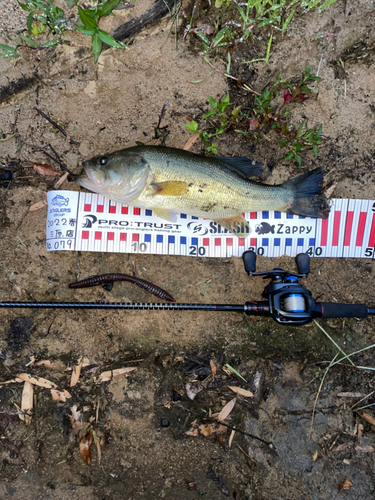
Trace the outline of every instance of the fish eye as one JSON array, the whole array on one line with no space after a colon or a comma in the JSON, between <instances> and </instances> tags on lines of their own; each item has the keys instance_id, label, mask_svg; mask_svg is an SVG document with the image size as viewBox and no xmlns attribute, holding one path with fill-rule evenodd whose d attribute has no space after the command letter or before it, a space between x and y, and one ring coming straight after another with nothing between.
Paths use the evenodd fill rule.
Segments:
<instances>
[{"instance_id":1,"label":"fish eye","mask_svg":"<svg viewBox=\"0 0 375 500\"><path fill-rule=\"evenodd\" d=\"M102 157L101 157L99 161L102 166L103 164L103 166L107 164L108 162L108 158L104 156Z\"/></svg>"}]
</instances>

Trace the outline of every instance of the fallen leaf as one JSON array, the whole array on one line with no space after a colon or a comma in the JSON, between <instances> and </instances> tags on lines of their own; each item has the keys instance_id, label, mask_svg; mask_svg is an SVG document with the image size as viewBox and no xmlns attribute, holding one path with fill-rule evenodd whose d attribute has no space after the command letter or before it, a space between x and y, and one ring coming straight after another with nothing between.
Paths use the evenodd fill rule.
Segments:
<instances>
[{"instance_id":1,"label":"fallen leaf","mask_svg":"<svg viewBox=\"0 0 375 500\"><path fill-rule=\"evenodd\" d=\"M190 137L190 138L187 142L183 147L183 150L190 150L190 149L195 142L197 141L201 134L197 133Z\"/></svg>"},{"instance_id":2,"label":"fallen leaf","mask_svg":"<svg viewBox=\"0 0 375 500\"><path fill-rule=\"evenodd\" d=\"M86 462L87 465L90 465L91 459L91 447L93 440L93 436L91 431L90 431L81 439L80 444L80 453Z\"/></svg>"},{"instance_id":3,"label":"fallen leaf","mask_svg":"<svg viewBox=\"0 0 375 500\"><path fill-rule=\"evenodd\" d=\"M186 435L193 436L198 436L199 432L197 424L197 420L194 420L191 425L190 430L186 432Z\"/></svg>"},{"instance_id":4,"label":"fallen leaf","mask_svg":"<svg viewBox=\"0 0 375 500\"><path fill-rule=\"evenodd\" d=\"M38 173L43 176L55 176L59 175L59 172L57 171L51 166L44 164L37 164L28 162L32 165L32 166L34 170Z\"/></svg>"},{"instance_id":5,"label":"fallen leaf","mask_svg":"<svg viewBox=\"0 0 375 500\"><path fill-rule=\"evenodd\" d=\"M236 431L235 430L235 426L232 430L229 440L228 445L229 448L231 448L231 445Z\"/></svg>"},{"instance_id":6,"label":"fallen leaf","mask_svg":"<svg viewBox=\"0 0 375 500\"><path fill-rule=\"evenodd\" d=\"M51 393L52 399L54 402L66 402L68 398L69 399L71 398L71 394L67 391L66 390L62 391L55 389L51 389Z\"/></svg>"},{"instance_id":7,"label":"fallen leaf","mask_svg":"<svg viewBox=\"0 0 375 500\"><path fill-rule=\"evenodd\" d=\"M26 382L24 384L21 402L21 411L24 413L19 414L20 419L25 421L25 424L28 425L31 423L32 416L33 402L33 396L34 392L32 383Z\"/></svg>"},{"instance_id":8,"label":"fallen leaf","mask_svg":"<svg viewBox=\"0 0 375 500\"><path fill-rule=\"evenodd\" d=\"M372 425L375 426L375 418L367 412L364 411L360 413L358 412L359 415Z\"/></svg>"},{"instance_id":9,"label":"fallen leaf","mask_svg":"<svg viewBox=\"0 0 375 500\"><path fill-rule=\"evenodd\" d=\"M208 424L201 424L198 429L200 434L201 434L206 437L211 437L212 435L219 434L225 434L229 433L227 427L217 423L212 423Z\"/></svg>"},{"instance_id":10,"label":"fallen leaf","mask_svg":"<svg viewBox=\"0 0 375 500\"><path fill-rule=\"evenodd\" d=\"M353 484L347 479L346 479L343 485L342 489L345 490L350 490Z\"/></svg>"},{"instance_id":11,"label":"fallen leaf","mask_svg":"<svg viewBox=\"0 0 375 500\"><path fill-rule=\"evenodd\" d=\"M229 415L233 409L235 405L236 401L236 398L234 398L226 404L220 412L218 416L217 415L217 420L225 420Z\"/></svg>"},{"instance_id":12,"label":"fallen leaf","mask_svg":"<svg viewBox=\"0 0 375 500\"><path fill-rule=\"evenodd\" d=\"M69 172L65 172L56 183L54 186L54 189L58 189L63 183L67 178L69 176Z\"/></svg>"},{"instance_id":13,"label":"fallen leaf","mask_svg":"<svg viewBox=\"0 0 375 500\"><path fill-rule=\"evenodd\" d=\"M356 398L360 398L365 397L365 394L364 394L357 392L342 392L335 395L338 397L345 397Z\"/></svg>"},{"instance_id":14,"label":"fallen leaf","mask_svg":"<svg viewBox=\"0 0 375 500\"><path fill-rule=\"evenodd\" d=\"M233 373L233 372L224 366L223 365L222 369L226 374L231 376Z\"/></svg>"},{"instance_id":15,"label":"fallen leaf","mask_svg":"<svg viewBox=\"0 0 375 500\"><path fill-rule=\"evenodd\" d=\"M66 370L66 366L59 360L51 362L50 360L41 360L37 362L36 361L35 366L41 366L48 369L54 369L62 372Z\"/></svg>"},{"instance_id":16,"label":"fallen leaf","mask_svg":"<svg viewBox=\"0 0 375 500\"><path fill-rule=\"evenodd\" d=\"M33 364L34 364L35 360L35 356L33 355L31 356L30 357L30 361L24 365L27 367L30 366Z\"/></svg>"},{"instance_id":17,"label":"fallen leaf","mask_svg":"<svg viewBox=\"0 0 375 500\"><path fill-rule=\"evenodd\" d=\"M16 379L12 379L7 381L1 382L0 381L0 386L12 383L18 383L23 381L19 379L18 380Z\"/></svg>"},{"instance_id":18,"label":"fallen leaf","mask_svg":"<svg viewBox=\"0 0 375 500\"><path fill-rule=\"evenodd\" d=\"M34 204L29 208L29 211L35 211L40 209L48 205L48 204L47 200L43 200L45 201L41 201Z\"/></svg>"},{"instance_id":19,"label":"fallen leaf","mask_svg":"<svg viewBox=\"0 0 375 500\"><path fill-rule=\"evenodd\" d=\"M100 465L101 457L101 442L100 438L96 435L95 431L93 431L93 435L95 444L97 449L98 457L98 462Z\"/></svg>"},{"instance_id":20,"label":"fallen leaf","mask_svg":"<svg viewBox=\"0 0 375 500\"><path fill-rule=\"evenodd\" d=\"M313 462L315 462L317 460L318 454L318 450L316 450L312 457Z\"/></svg>"},{"instance_id":21,"label":"fallen leaf","mask_svg":"<svg viewBox=\"0 0 375 500\"><path fill-rule=\"evenodd\" d=\"M254 396L252 392L239 387L233 386L228 386L228 388L232 390L234 392L245 397L253 398Z\"/></svg>"},{"instance_id":22,"label":"fallen leaf","mask_svg":"<svg viewBox=\"0 0 375 500\"><path fill-rule=\"evenodd\" d=\"M111 381L115 376L126 374L132 371L136 370L136 367L123 367L125 368L121 368L113 370L106 371L101 373L97 379L97 383L105 382L107 381Z\"/></svg>"},{"instance_id":23,"label":"fallen leaf","mask_svg":"<svg viewBox=\"0 0 375 500\"><path fill-rule=\"evenodd\" d=\"M369 453L373 453L375 450L375 448L371 446L359 446L359 445L355 447L355 450L360 452Z\"/></svg>"},{"instance_id":24,"label":"fallen leaf","mask_svg":"<svg viewBox=\"0 0 375 500\"><path fill-rule=\"evenodd\" d=\"M330 198L330 197L332 194L337 185L338 184L332 184L329 188L325 190L325 195L327 199Z\"/></svg>"},{"instance_id":25,"label":"fallen leaf","mask_svg":"<svg viewBox=\"0 0 375 500\"><path fill-rule=\"evenodd\" d=\"M342 450L348 447L352 446L353 443L351 442L345 442L347 443L343 443L337 446L332 449L333 452L337 452Z\"/></svg>"},{"instance_id":26,"label":"fallen leaf","mask_svg":"<svg viewBox=\"0 0 375 500\"><path fill-rule=\"evenodd\" d=\"M76 365L73 365L72 375L71 376L70 387L75 387L78 382L80 376L82 365L82 357L81 357Z\"/></svg>"},{"instance_id":27,"label":"fallen leaf","mask_svg":"<svg viewBox=\"0 0 375 500\"><path fill-rule=\"evenodd\" d=\"M216 376L217 371L215 363L211 360L210 359L210 363L211 371L213 376Z\"/></svg>"},{"instance_id":28,"label":"fallen leaf","mask_svg":"<svg viewBox=\"0 0 375 500\"><path fill-rule=\"evenodd\" d=\"M203 384L198 381L198 382L187 383L185 387L186 393L189 398L189 399L194 400L194 399L198 393L202 391L205 387L204 388Z\"/></svg>"},{"instance_id":29,"label":"fallen leaf","mask_svg":"<svg viewBox=\"0 0 375 500\"><path fill-rule=\"evenodd\" d=\"M46 379L39 377L35 376L35 377L30 375L26 373L22 373L17 375L17 379L23 380L23 381L31 383L31 384L50 389L57 389L57 385L54 383Z\"/></svg>"}]
</instances>

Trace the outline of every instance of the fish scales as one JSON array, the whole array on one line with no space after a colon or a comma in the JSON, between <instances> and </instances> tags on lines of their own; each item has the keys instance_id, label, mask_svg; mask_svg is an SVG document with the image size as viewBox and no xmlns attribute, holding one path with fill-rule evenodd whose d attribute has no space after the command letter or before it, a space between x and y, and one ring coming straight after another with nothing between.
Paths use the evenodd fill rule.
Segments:
<instances>
[{"instance_id":1,"label":"fish scales","mask_svg":"<svg viewBox=\"0 0 375 500\"><path fill-rule=\"evenodd\" d=\"M137 146L94 158L83 163L85 174L76 179L77 183L90 190L124 204L133 204L143 208L152 209L156 215L172 221L176 221L176 213L183 213L214 220L241 238L251 230L241 213L268 210L276 210L311 217L327 217L327 204L322 201L321 192L323 173L321 169L316 169L277 186L273 186L249 181L248 177L259 175L259 165L254 166L251 160L244 158L217 158L203 157L180 149L152 146Z\"/></svg>"},{"instance_id":2,"label":"fish scales","mask_svg":"<svg viewBox=\"0 0 375 500\"><path fill-rule=\"evenodd\" d=\"M148 151L142 155L149 162L154 177L152 183L171 181L184 181L188 186L188 191L183 195L172 198L157 194L150 183L142 193L137 200L137 204L144 208L157 208L162 207L168 209L172 208L177 211L207 218L208 213L211 218L219 218L231 216L243 212L266 210L273 206L275 210L282 210L285 206L288 198L292 197L292 191L243 180L235 174L205 158L194 155L178 155L156 151Z\"/></svg>"}]
</instances>

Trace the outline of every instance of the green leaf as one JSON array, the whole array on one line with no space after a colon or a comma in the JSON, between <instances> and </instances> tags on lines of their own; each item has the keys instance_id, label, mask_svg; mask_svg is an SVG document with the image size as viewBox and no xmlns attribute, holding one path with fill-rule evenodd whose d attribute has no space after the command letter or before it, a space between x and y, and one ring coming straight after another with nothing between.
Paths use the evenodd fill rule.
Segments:
<instances>
[{"instance_id":1,"label":"green leaf","mask_svg":"<svg viewBox=\"0 0 375 500\"><path fill-rule=\"evenodd\" d=\"M101 41L105 43L106 44L119 49L124 48L124 46L118 42L110 35L106 32L100 29L98 31L98 35Z\"/></svg>"},{"instance_id":2,"label":"green leaf","mask_svg":"<svg viewBox=\"0 0 375 500\"><path fill-rule=\"evenodd\" d=\"M294 152L291 151L291 152L282 160L287 161L293 158L294 156Z\"/></svg>"},{"instance_id":3,"label":"green leaf","mask_svg":"<svg viewBox=\"0 0 375 500\"><path fill-rule=\"evenodd\" d=\"M96 29L94 28L75 28L76 31L79 31L86 35L91 36L92 36L96 33Z\"/></svg>"},{"instance_id":4,"label":"green leaf","mask_svg":"<svg viewBox=\"0 0 375 500\"><path fill-rule=\"evenodd\" d=\"M48 48L54 46L58 44L58 40L55 38L52 39L44 43L39 47L41 48Z\"/></svg>"},{"instance_id":5,"label":"green leaf","mask_svg":"<svg viewBox=\"0 0 375 500\"><path fill-rule=\"evenodd\" d=\"M302 161L301 157L298 155L297 156L296 154L295 159L297 162L299 166L300 167L301 167Z\"/></svg>"},{"instance_id":6,"label":"green leaf","mask_svg":"<svg viewBox=\"0 0 375 500\"><path fill-rule=\"evenodd\" d=\"M230 28L228 26L223 28L215 35L215 36L212 41L212 45L213 47L217 46L218 42L224 37L229 34L231 34Z\"/></svg>"},{"instance_id":7,"label":"green leaf","mask_svg":"<svg viewBox=\"0 0 375 500\"><path fill-rule=\"evenodd\" d=\"M92 16L91 18L92 12L92 10L89 15L89 9L84 10L79 5L78 8L79 16L83 24L88 28L97 28L97 21Z\"/></svg>"},{"instance_id":8,"label":"green leaf","mask_svg":"<svg viewBox=\"0 0 375 500\"><path fill-rule=\"evenodd\" d=\"M273 35L271 33L267 49L265 61L268 65L268 63L270 57L270 53L272 42Z\"/></svg>"},{"instance_id":9,"label":"green leaf","mask_svg":"<svg viewBox=\"0 0 375 500\"><path fill-rule=\"evenodd\" d=\"M217 109L218 107L218 102L214 99L212 97L208 96L208 97L210 104L211 108L213 109Z\"/></svg>"},{"instance_id":10,"label":"green leaf","mask_svg":"<svg viewBox=\"0 0 375 500\"><path fill-rule=\"evenodd\" d=\"M242 106L238 106L232 110L231 115L232 120L235 121L238 117L241 110Z\"/></svg>"},{"instance_id":11,"label":"green leaf","mask_svg":"<svg viewBox=\"0 0 375 500\"><path fill-rule=\"evenodd\" d=\"M92 45L91 43L93 53L94 55L94 62L96 63L100 55L102 48L102 42L99 37L98 34L99 33L94 33L94 35L92 37Z\"/></svg>"},{"instance_id":12,"label":"green leaf","mask_svg":"<svg viewBox=\"0 0 375 500\"><path fill-rule=\"evenodd\" d=\"M32 12L30 11L35 10L29 7L29 6L18 1L19 6L24 10L28 12Z\"/></svg>"},{"instance_id":13,"label":"green leaf","mask_svg":"<svg viewBox=\"0 0 375 500\"><path fill-rule=\"evenodd\" d=\"M281 147L285 147L288 143L289 141L288 140L280 139L279 142L279 146Z\"/></svg>"},{"instance_id":14,"label":"green leaf","mask_svg":"<svg viewBox=\"0 0 375 500\"><path fill-rule=\"evenodd\" d=\"M329 0L327 1L322 5L318 7L320 8L318 9L323 9L331 5L337 1L335 0Z\"/></svg>"},{"instance_id":15,"label":"green leaf","mask_svg":"<svg viewBox=\"0 0 375 500\"><path fill-rule=\"evenodd\" d=\"M33 18L33 14L34 13L30 12L27 18L27 30L29 35L33 34L32 33L32 26Z\"/></svg>"},{"instance_id":16,"label":"green leaf","mask_svg":"<svg viewBox=\"0 0 375 500\"><path fill-rule=\"evenodd\" d=\"M193 132L193 133L197 133L198 131L198 123L194 121L192 121L188 124L185 124L186 129Z\"/></svg>"},{"instance_id":17,"label":"green leaf","mask_svg":"<svg viewBox=\"0 0 375 500\"><path fill-rule=\"evenodd\" d=\"M39 45L36 42L21 34L22 35L19 35L21 39L31 46L35 48L38 48Z\"/></svg>"},{"instance_id":18,"label":"green leaf","mask_svg":"<svg viewBox=\"0 0 375 500\"><path fill-rule=\"evenodd\" d=\"M296 137L299 138L300 138L305 131L306 129L306 121L303 121L300 125L297 130Z\"/></svg>"},{"instance_id":19,"label":"green leaf","mask_svg":"<svg viewBox=\"0 0 375 500\"><path fill-rule=\"evenodd\" d=\"M0 44L0 49L6 51L13 51L17 50L15 48L5 44Z\"/></svg>"},{"instance_id":20,"label":"green leaf","mask_svg":"<svg viewBox=\"0 0 375 500\"><path fill-rule=\"evenodd\" d=\"M225 364L226 368L227 368L231 371L238 377L242 379L246 384L247 382L245 378L244 380L244 377L236 370L230 365L227 363Z\"/></svg>"},{"instance_id":21,"label":"green leaf","mask_svg":"<svg viewBox=\"0 0 375 500\"><path fill-rule=\"evenodd\" d=\"M115 8L117 7L120 2L120 0L112 0L108 1L100 7L101 8L97 10L97 15L98 13L99 17L104 17L110 15Z\"/></svg>"},{"instance_id":22,"label":"green leaf","mask_svg":"<svg viewBox=\"0 0 375 500\"><path fill-rule=\"evenodd\" d=\"M227 103L228 105L230 104L230 100L229 93L221 100L221 103Z\"/></svg>"},{"instance_id":23,"label":"green leaf","mask_svg":"<svg viewBox=\"0 0 375 500\"><path fill-rule=\"evenodd\" d=\"M208 47L210 46L210 42L209 40L204 33L203 33L199 31L194 31L194 32Z\"/></svg>"},{"instance_id":24,"label":"green leaf","mask_svg":"<svg viewBox=\"0 0 375 500\"><path fill-rule=\"evenodd\" d=\"M288 27L292 19L295 12L295 8L289 15L283 24L282 29L282 34L284 34Z\"/></svg>"},{"instance_id":25,"label":"green leaf","mask_svg":"<svg viewBox=\"0 0 375 500\"><path fill-rule=\"evenodd\" d=\"M217 113L217 111L215 110L209 110L211 111L207 111L209 112L205 114L202 118L202 120L204 120L210 117L211 116L216 115Z\"/></svg>"},{"instance_id":26,"label":"green leaf","mask_svg":"<svg viewBox=\"0 0 375 500\"><path fill-rule=\"evenodd\" d=\"M318 150L316 145L314 143L312 147L313 149L314 153L316 160L318 156Z\"/></svg>"},{"instance_id":27,"label":"green leaf","mask_svg":"<svg viewBox=\"0 0 375 500\"><path fill-rule=\"evenodd\" d=\"M317 132L316 137L315 135L315 140L319 139L321 135L322 131L322 125L320 125Z\"/></svg>"},{"instance_id":28,"label":"green leaf","mask_svg":"<svg viewBox=\"0 0 375 500\"><path fill-rule=\"evenodd\" d=\"M214 70L210 71L208 75L204 78L197 80L189 82L195 84L196 84L200 83L204 81L208 78L210 77L213 72L213 71Z\"/></svg>"}]
</instances>

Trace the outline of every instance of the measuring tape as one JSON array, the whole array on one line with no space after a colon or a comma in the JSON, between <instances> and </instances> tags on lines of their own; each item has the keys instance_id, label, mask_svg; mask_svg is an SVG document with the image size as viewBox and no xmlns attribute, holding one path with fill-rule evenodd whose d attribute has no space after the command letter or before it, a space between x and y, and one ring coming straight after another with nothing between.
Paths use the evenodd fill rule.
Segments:
<instances>
[{"instance_id":1,"label":"measuring tape","mask_svg":"<svg viewBox=\"0 0 375 500\"><path fill-rule=\"evenodd\" d=\"M46 238L48 251L66 250L194 256L221 257L241 256L245 250L252 249L259 255L274 257L283 255L294 256L302 252L319 257L341 257L374 258L375 236L375 201L364 200L334 199L330 201L331 209L329 219L310 219L274 211L253 212L243 214L250 227L249 237L239 238L212 221L184 214L178 214L176 222L169 222L154 215L151 210L122 205L98 194L67 191L54 191L47 194L48 204L47 231Z\"/></svg>"}]
</instances>

